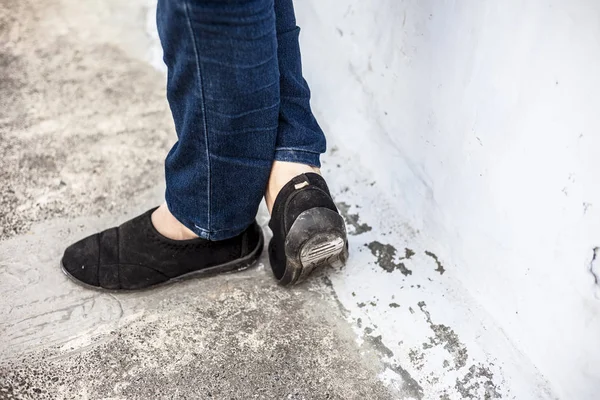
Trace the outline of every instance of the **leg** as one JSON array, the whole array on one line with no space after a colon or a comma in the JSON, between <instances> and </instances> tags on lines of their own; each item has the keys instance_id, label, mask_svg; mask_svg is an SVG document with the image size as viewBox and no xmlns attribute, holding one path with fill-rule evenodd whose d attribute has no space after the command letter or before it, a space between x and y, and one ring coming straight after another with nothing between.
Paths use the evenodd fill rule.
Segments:
<instances>
[{"instance_id":1,"label":"leg","mask_svg":"<svg viewBox=\"0 0 600 400\"><path fill-rule=\"evenodd\" d=\"M268 209L272 209L275 199L281 188L295 176L308 172L319 172L320 162L320 154L326 151L326 140L324 134L311 111L310 102L311 93L309 87L302 74L301 54L299 44L299 37L300 29L297 25L292 0L275 0L276 28L277 32L281 103L279 115L279 123L276 146L275 161L269 181L269 185L265 196Z\"/></svg>"},{"instance_id":2,"label":"leg","mask_svg":"<svg viewBox=\"0 0 600 400\"><path fill-rule=\"evenodd\" d=\"M278 59L280 75L280 86L281 104L279 114L279 124L277 137L275 159L279 161L300 163L320 168L320 154L325 152L326 148L325 136L312 113L310 105L310 89L302 74L301 54L299 44L299 37L300 29L297 25L292 0L275 0L275 7L278 50Z\"/></svg>"},{"instance_id":3,"label":"leg","mask_svg":"<svg viewBox=\"0 0 600 400\"><path fill-rule=\"evenodd\" d=\"M302 75L301 58L298 39L299 29L296 24L292 0L275 0L281 101L275 157L267 191L265 197L272 216L269 226L273 232L273 238L269 245L270 262L275 276L281 284L286 285L302 282L316 268L343 265L348 256L346 232L343 219L339 214L326 185L318 170L320 154L325 151L325 137L310 109L310 90Z\"/></svg>"},{"instance_id":4,"label":"leg","mask_svg":"<svg viewBox=\"0 0 600 400\"><path fill-rule=\"evenodd\" d=\"M277 64L277 45L273 0L220 1L198 0L158 0L158 27L168 71L167 94L179 139L166 159L167 201L169 210L177 219L199 236L207 239L220 240L235 236L248 227L253 221L266 186L274 155L277 132L279 105L279 70Z\"/></svg>"},{"instance_id":5,"label":"leg","mask_svg":"<svg viewBox=\"0 0 600 400\"><path fill-rule=\"evenodd\" d=\"M266 185L274 158L279 110L279 76L274 6L273 0L159 0L157 17L160 36L168 69L167 95L179 137L166 159L167 207L150 210L118 227L112 228L79 241L66 250L62 262L63 271L70 277L89 286L115 290L144 288L199 273L244 269L257 259L263 247L262 233L254 219ZM164 222L165 213L177 224L185 226L199 237L187 240L164 236L156 222Z\"/></svg>"}]
</instances>

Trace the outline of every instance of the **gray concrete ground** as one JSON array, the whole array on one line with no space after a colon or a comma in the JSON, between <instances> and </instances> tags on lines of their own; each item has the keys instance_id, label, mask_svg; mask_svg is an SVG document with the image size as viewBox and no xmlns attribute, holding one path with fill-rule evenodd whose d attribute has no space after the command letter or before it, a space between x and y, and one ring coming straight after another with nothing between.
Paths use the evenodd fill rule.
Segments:
<instances>
[{"instance_id":1,"label":"gray concrete ground","mask_svg":"<svg viewBox=\"0 0 600 400\"><path fill-rule=\"evenodd\" d=\"M144 10L145 2L57 0L0 0L0 399L103 399L206 398L381 399L402 397L383 386L377 376L382 370L376 343L359 344L325 276L316 277L311 283L288 291L275 285L264 255L258 267L245 272L189 281L155 290L131 294L111 294L83 289L67 279L57 266L64 246L89 233L114 225L159 203L162 198L163 160L175 136L164 93L164 76L151 67L143 57L146 45L144 13L117 13L116 9ZM264 210L259 217L266 224Z\"/></svg>"}]
</instances>

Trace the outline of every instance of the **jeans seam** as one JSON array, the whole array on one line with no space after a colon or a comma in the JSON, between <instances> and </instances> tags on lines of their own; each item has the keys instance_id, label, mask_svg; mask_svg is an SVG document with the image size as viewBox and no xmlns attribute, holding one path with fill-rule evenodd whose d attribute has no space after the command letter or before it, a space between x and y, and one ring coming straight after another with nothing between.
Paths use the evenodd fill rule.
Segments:
<instances>
[{"instance_id":1,"label":"jeans seam","mask_svg":"<svg viewBox=\"0 0 600 400\"><path fill-rule=\"evenodd\" d=\"M207 204L207 222L208 230L211 231L211 199L212 195L211 191L212 187L209 142L208 135L209 135L207 122L205 100L202 76L199 53L197 46L196 39L189 14L189 0L186 0L184 4L186 20L189 32L191 36L195 59L196 61L196 70L199 86L199 90L202 112L202 119L204 131L206 152L207 166L208 173L207 176L207 195L208 199Z\"/></svg>"},{"instance_id":2,"label":"jeans seam","mask_svg":"<svg viewBox=\"0 0 600 400\"><path fill-rule=\"evenodd\" d=\"M242 92L238 93L238 96L247 96L252 95L258 92L262 91L280 83L279 78L280 77L275 81L250 92L246 92L246 93ZM227 100L227 98L217 98L207 97L207 101L208 100L215 102L218 102Z\"/></svg>"},{"instance_id":3,"label":"jeans seam","mask_svg":"<svg viewBox=\"0 0 600 400\"><path fill-rule=\"evenodd\" d=\"M251 69L266 65L267 64L275 58L275 56L272 56L272 57L266 60L261 62L254 65L239 65L220 62L211 58L207 58L207 57L202 58L202 61L216 65L226 67L244 69Z\"/></svg>"},{"instance_id":4,"label":"jeans seam","mask_svg":"<svg viewBox=\"0 0 600 400\"><path fill-rule=\"evenodd\" d=\"M229 114L214 110L208 110L212 113L215 114L229 118L241 118L250 115L254 113L265 111L276 107L280 107L280 103L275 103L275 104L261 108L235 114Z\"/></svg>"},{"instance_id":5,"label":"jeans seam","mask_svg":"<svg viewBox=\"0 0 600 400\"><path fill-rule=\"evenodd\" d=\"M282 148L276 148L275 151L277 152L281 151L292 152L299 152L315 154L321 154L321 152L308 150L302 149L289 148L285 147L280 147Z\"/></svg>"}]
</instances>

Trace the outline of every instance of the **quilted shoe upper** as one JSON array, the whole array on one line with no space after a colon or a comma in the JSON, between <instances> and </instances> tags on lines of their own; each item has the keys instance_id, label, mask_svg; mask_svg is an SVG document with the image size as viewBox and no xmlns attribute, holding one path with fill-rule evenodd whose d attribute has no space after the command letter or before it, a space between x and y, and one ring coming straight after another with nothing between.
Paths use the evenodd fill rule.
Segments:
<instances>
[{"instance_id":1,"label":"quilted shoe upper","mask_svg":"<svg viewBox=\"0 0 600 400\"><path fill-rule=\"evenodd\" d=\"M129 290L146 288L191 272L236 261L243 258L256 249L262 237L259 227L255 223L241 234L231 239L216 242L199 238L185 241L174 241L163 236L152 226L151 215L155 208L121 225L90 236L75 243L67 248L62 259L62 266L69 275L87 285L114 290L125 289Z\"/></svg>"}]
</instances>

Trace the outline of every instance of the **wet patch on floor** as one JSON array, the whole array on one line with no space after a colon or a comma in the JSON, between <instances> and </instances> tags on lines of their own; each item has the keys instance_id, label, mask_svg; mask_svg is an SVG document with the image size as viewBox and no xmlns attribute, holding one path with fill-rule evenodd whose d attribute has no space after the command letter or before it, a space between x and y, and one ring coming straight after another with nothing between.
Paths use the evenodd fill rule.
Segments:
<instances>
[{"instance_id":1,"label":"wet patch on floor","mask_svg":"<svg viewBox=\"0 0 600 400\"><path fill-rule=\"evenodd\" d=\"M425 361L425 354L421 351L418 349L411 349L408 354L408 356L412 364L417 370L421 370L423 368Z\"/></svg>"},{"instance_id":2,"label":"wet patch on floor","mask_svg":"<svg viewBox=\"0 0 600 400\"><path fill-rule=\"evenodd\" d=\"M405 247L405 252L404 259L410 260L408 259L410 259L416 254L412 249L406 248Z\"/></svg>"},{"instance_id":3,"label":"wet patch on floor","mask_svg":"<svg viewBox=\"0 0 600 400\"><path fill-rule=\"evenodd\" d=\"M394 354L392 350L383 343L381 335L376 336L372 335L374 329L370 327L365 327L363 337L364 341L368 347L374 349L380 356L383 360L383 367L393 372L396 376L400 378L400 393L403 398L416 399L420 400L424 398L424 392L423 388L416 379L414 379L408 371L400 366L400 364L394 361Z\"/></svg>"},{"instance_id":4,"label":"wet patch on floor","mask_svg":"<svg viewBox=\"0 0 600 400\"><path fill-rule=\"evenodd\" d=\"M401 389L402 393L412 399L422 400L424 397L424 392L422 386L412 377L408 371L397 364L393 364L387 363L386 367L393 371L402 378L402 387Z\"/></svg>"},{"instance_id":5,"label":"wet patch on floor","mask_svg":"<svg viewBox=\"0 0 600 400\"><path fill-rule=\"evenodd\" d=\"M439 272L440 275L443 275L446 270L438 258L438 256L432 252L430 251L425 251L425 254L430 257L434 260L437 266L438 267L434 270L437 272Z\"/></svg>"},{"instance_id":6,"label":"wet patch on floor","mask_svg":"<svg viewBox=\"0 0 600 400\"><path fill-rule=\"evenodd\" d=\"M421 346L410 348L407 355L411 368L418 371L423 382L436 386L440 383L440 379L447 381L449 377L455 381L452 386L442 386L443 391L439 398L454 398L449 396L459 394L463 399L502 399L500 384L492 371L493 363L486 364L479 362L474 363L469 366L469 356L466 346L459 338L455 331L446 325L434 323L425 303L421 301L418 306L433 334ZM439 360L445 352L448 358L437 365L432 365L432 360ZM414 314L414 310L409 306L409 310Z\"/></svg>"},{"instance_id":7,"label":"wet patch on floor","mask_svg":"<svg viewBox=\"0 0 600 400\"><path fill-rule=\"evenodd\" d=\"M371 252L376 258L376 264L389 273L399 270L403 275L407 276L412 274L412 271L407 268L404 263L400 261L396 262L395 260L397 251L395 247L389 244L384 244L378 241L374 241L366 245L371 251ZM414 253L411 249L406 249L404 258L400 258L400 260L409 259Z\"/></svg>"},{"instance_id":8,"label":"wet patch on floor","mask_svg":"<svg viewBox=\"0 0 600 400\"><path fill-rule=\"evenodd\" d=\"M366 335L364 337L365 341L371 344L373 348L383 355L389 358L393 357L394 353L387 347L382 343L382 337L381 335L374 337L369 334L372 333L372 329L368 328L365 328Z\"/></svg>"},{"instance_id":9,"label":"wet patch on floor","mask_svg":"<svg viewBox=\"0 0 600 400\"><path fill-rule=\"evenodd\" d=\"M354 229L348 233L351 235L359 235L363 233L371 231L372 227L365 223L360 223L359 221L360 217L359 214L350 214L349 211L351 206L344 202L340 202L336 204L342 216L343 216L347 224L351 226Z\"/></svg>"},{"instance_id":10,"label":"wet patch on floor","mask_svg":"<svg viewBox=\"0 0 600 400\"><path fill-rule=\"evenodd\" d=\"M464 399L484 399L489 400L502 398L502 396L499 392L499 387L494 382L494 375L488 368L480 364L478 365L472 365L462 379L457 379L455 387L462 397Z\"/></svg>"},{"instance_id":11,"label":"wet patch on floor","mask_svg":"<svg viewBox=\"0 0 600 400\"><path fill-rule=\"evenodd\" d=\"M425 302L419 302L418 306L425 317L431 329L434 333L434 336L429 338L429 341L422 344L424 350L437 346L442 346L451 356L453 360L453 369L457 370L465 366L468 358L468 354L466 346L460 340L455 332L449 327L445 325L433 323L429 312L427 311Z\"/></svg>"}]
</instances>

